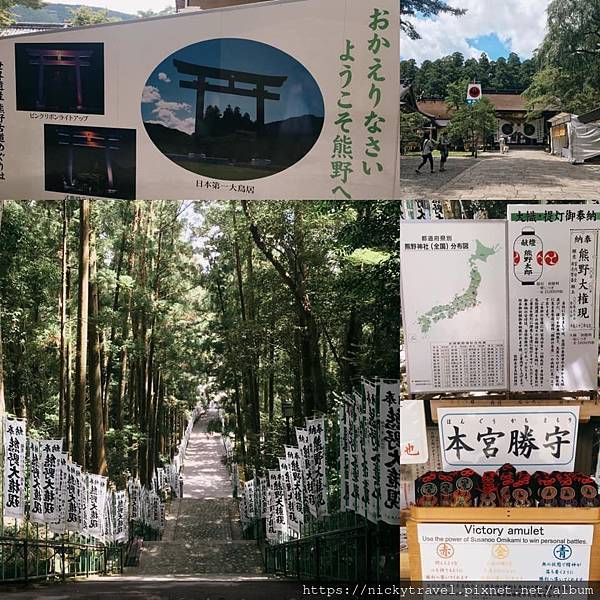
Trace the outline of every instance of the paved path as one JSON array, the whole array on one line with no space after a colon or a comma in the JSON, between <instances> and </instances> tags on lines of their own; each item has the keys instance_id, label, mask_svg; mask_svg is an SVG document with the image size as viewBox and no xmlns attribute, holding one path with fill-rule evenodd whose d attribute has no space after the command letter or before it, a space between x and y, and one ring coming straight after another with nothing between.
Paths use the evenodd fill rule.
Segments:
<instances>
[{"instance_id":1,"label":"paved path","mask_svg":"<svg viewBox=\"0 0 600 600\"><path fill-rule=\"evenodd\" d=\"M144 576L148 578L175 576L243 575L251 580L263 573L262 555L255 541L242 539L238 502L233 498L229 475L223 461L225 450L219 434L207 435L207 426L210 420L218 418L218 410L210 410L197 421L190 437L184 465L184 498L171 501L167 516L165 532L161 541L144 543L139 567L128 569L128 575Z\"/></svg>"},{"instance_id":2,"label":"paved path","mask_svg":"<svg viewBox=\"0 0 600 600\"><path fill-rule=\"evenodd\" d=\"M600 165L573 165L563 159L552 156L542 150L512 149L508 154L482 153L478 160L466 158L450 158L448 162L448 173L424 173L420 175L414 174L415 158L403 158L401 164L401 197L408 199L449 200L532 200L536 199L555 200L590 200L600 198Z\"/></svg>"},{"instance_id":3,"label":"paved path","mask_svg":"<svg viewBox=\"0 0 600 600\"><path fill-rule=\"evenodd\" d=\"M478 159L463 157L451 157L447 164L445 172L439 172L439 156L434 156L435 171L432 175L429 169L429 165L424 166L419 175L415 171L421 161L420 157L401 157L400 188L403 199L429 199L432 193L436 192L442 187L459 175L479 162Z\"/></svg>"},{"instance_id":4,"label":"paved path","mask_svg":"<svg viewBox=\"0 0 600 600\"><path fill-rule=\"evenodd\" d=\"M208 422L212 419L218 419L218 409L209 409L196 423L191 434L186 454L183 474L184 480L184 498L202 499L223 498L231 497L232 491L229 474L222 460L224 453L224 448L221 436L217 434L210 435L206 433Z\"/></svg>"},{"instance_id":5,"label":"paved path","mask_svg":"<svg viewBox=\"0 0 600 600\"><path fill-rule=\"evenodd\" d=\"M200 600L289 600L302 598L302 585L297 582L289 582L272 579L267 580L262 576L240 578L235 576L185 577L139 577L126 576L122 577L91 578L87 580L71 582L63 585L34 585L26 589L0 590L0 597L4 599L19 600ZM351 597L342 594L328 597L338 600ZM314 594L309 599L325 598L329 596Z\"/></svg>"}]
</instances>

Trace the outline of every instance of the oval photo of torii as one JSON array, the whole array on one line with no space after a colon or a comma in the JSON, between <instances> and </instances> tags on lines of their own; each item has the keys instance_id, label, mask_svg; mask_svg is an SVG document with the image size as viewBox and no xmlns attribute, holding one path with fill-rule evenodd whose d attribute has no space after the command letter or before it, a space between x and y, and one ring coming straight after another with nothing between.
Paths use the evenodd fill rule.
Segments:
<instances>
[{"instance_id":1,"label":"oval photo of torii","mask_svg":"<svg viewBox=\"0 0 600 600\"><path fill-rule=\"evenodd\" d=\"M324 99L316 81L303 65L285 52L263 43L243 39L225 38L196 43L175 52L161 63L148 78L142 95L142 117L147 133L160 151L169 159L189 171L209 178L233 181L258 179L278 173L297 163L310 151L320 136L324 122Z\"/></svg>"}]
</instances>

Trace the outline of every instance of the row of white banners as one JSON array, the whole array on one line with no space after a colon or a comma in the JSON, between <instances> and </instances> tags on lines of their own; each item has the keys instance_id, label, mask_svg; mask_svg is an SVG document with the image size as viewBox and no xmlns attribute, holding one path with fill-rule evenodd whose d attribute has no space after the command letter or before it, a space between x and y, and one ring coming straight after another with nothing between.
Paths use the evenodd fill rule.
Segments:
<instances>
[{"instance_id":1,"label":"row of white banners","mask_svg":"<svg viewBox=\"0 0 600 600\"><path fill-rule=\"evenodd\" d=\"M340 511L353 511L376 523L380 521L399 525L400 414L399 409L399 383L396 379L374 382L364 381L361 391L345 397L338 411L340 494ZM296 428L297 447L285 446L285 458L279 458L279 469L268 470L268 476L258 477L244 483L241 498L240 513L244 522L248 523L253 519L266 518L267 540L277 541L281 535L297 538L308 515L315 519L328 515L328 481L326 467L326 419L322 418L306 419L306 428ZM234 488L240 488L238 468L235 462L232 466L232 483Z\"/></svg>"},{"instance_id":2,"label":"row of white banners","mask_svg":"<svg viewBox=\"0 0 600 600\"><path fill-rule=\"evenodd\" d=\"M165 510L160 493L171 488L175 494L179 493L179 470L183 462L193 423L200 413L197 407L191 415L177 455L173 463L157 470L150 489L142 486L138 480L129 479L126 490L116 491L109 488L109 478L102 476L83 472L80 466L70 460L67 452L63 451L62 440L37 440L27 437L27 421L5 415L3 419L4 466L3 471L3 501L2 514L4 518L27 519L34 524L46 525L54 533L75 532L107 542L120 542L129 538L129 521L137 521L158 530L164 529Z\"/></svg>"},{"instance_id":3,"label":"row of white banners","mask_svg":"<svg viewBox=\"0 0 600 600\"><path fill-rule=\"evenodd\" d=\"M529 391L580 391L597 389L599 262L600 209L594 204L563 204L559 205L511 205L507 207L507 220L405 220L401 222L401 287L407 357L407 376L409 393L425 393L498 390Z\"/></svg>"}]
</instances>

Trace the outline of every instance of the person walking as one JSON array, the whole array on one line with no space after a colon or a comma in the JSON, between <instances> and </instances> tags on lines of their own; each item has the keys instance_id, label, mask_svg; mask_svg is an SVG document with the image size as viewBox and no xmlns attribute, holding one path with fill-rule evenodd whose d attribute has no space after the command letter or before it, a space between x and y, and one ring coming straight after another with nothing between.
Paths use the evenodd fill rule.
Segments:
<instances>
[{"instance_id":1,"label":"person walking","mask_svg":"<svg viewBox=\"0 0 600 600\"><path fill-rule=\"evenodd\" d=\"M442 134L439 144L440 151L441 155L440 166L440 172L446 171L445 166L449 156L449 144L447 136L444 134Z\"/></svg>"},{"instance_id":2,"label":"person walking","mask_svg":"<svg viewBox=\"0 0 600 600\"><path fill-rule=\"evenodd\" d=\"M422 161L418 168L416 169L416 173L420 173L421 168L429 161L431 173L435 172L434 171L434 165L432 153L435 147L435 142L428 137L427 135L424 139L421 147Z\"/></svg>"}]
</instances>

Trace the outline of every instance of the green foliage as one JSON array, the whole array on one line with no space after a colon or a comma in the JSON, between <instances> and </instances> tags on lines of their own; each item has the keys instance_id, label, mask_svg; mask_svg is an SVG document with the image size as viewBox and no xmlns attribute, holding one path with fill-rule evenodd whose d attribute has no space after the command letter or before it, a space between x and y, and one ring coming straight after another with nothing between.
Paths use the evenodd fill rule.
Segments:
<instances>
[{"instance_id":1,"label":"green foliage","mask_svg":"<svg viewBox=\"0 0 600 600\"><path fill-rule=\"evenodd\" d=\"M40 8L44 5L42 0L19 0L18 2L15 0L0 0L0 27L5 27L11 24L14 20L11 14L11 10L18 4L33 9Z\"/></svg>"},{"instance_id":2,"label":"green foliage","mask_svg":"<svg viewBox=\"0 0 600 600\"><path fill-rule=\"evenodd\" d=\"M553 0L548 7L547 33L543 43L535 55L540 68L527 92L530 107L543 106L558 107L562 110L580 113L595 109L600 105L600 4L595 0Z\"/></svg>"},{"instance_id":3,"label":"green foliage","mask_svg":"<svg viewBox=\"0 0 600 600\"><path fill-rule=\"evenodd\" d=\"M403 154L409 151L415 151L419 149L421 140L426 127L431 125L431 121L419 113L410 113L400 112L401 151Z\"/></svg>"},{"instance_id":4,"label":"green foliage","mask_svg":"<svg viewBox=\"0 0 600 600\"><path fill-rule=\"evenodd\" d=\"M464 91L467 87L467 81L449 85L449 94L445 102L453 108L452 119L449 125L445 131L451 142L456 145L462 144L476 155L478 146L486 143L487 136L496 129L497 123L495 107L485 97L472 104L466 104L464 98Z\"/></svg>"},{"instance_id":5,"label":"green foliage","mask_svg":"<svg viewBox=\"0 0 600 600\"><path fill-rule=\"evenodd\" d=\"M108 10L105 9L101 10L96 10L87 6L81 6L71 11L70 23L74 26L82 26L95 25L99 24L117 22L121 20L119 17L114 17L110 15Z\"/></svg>"},{"instance_id":6,"label":"green foliage","mask_svg":"<svg viewBox=\"0 0 600 600\"><path fill-rule=\"evenodd\" d=\"M507 58L501 57L494 61L490 61L486 54L482 53L479 59L471 58L465 59L462 53L456 51L451 55L445 56L435 60L426 60L418 67L414 59L401 61L401 76L403 80L412 84L418 96L445 98L450 92L450 85L460 81L475 81L481 84L483 88L510 91L522 92L531 84L536 68L536 62L533 58L522 61L516 53L511 52ZM463 99L465 95L465 88L462 92Z\"/></svg>"},{"instance_id":7,"label":"green foliage","mask_svg":"<svg viewBox=\"0 0 600 600\"><path fill-rule=\"evenodd\" d=\"M212 433L222 433L222 424L220 419L210 419L207 424L207 432Z\"/></svg>"},{"instance_id":8,"label":"green foliage","mask_svg":"<svg viewBox=\"0 0 600 600\"><path fill-rule=\"evenodd\" d=\"M79 5L69 5L61 3L52 3L40 2L42 8L29 8L22 2L18 2L10 11L11 15L15 21L20 22L53 23L62 23L69 22L71 17L71 11ZM134 16L126 13L110 10L109 16L125 20L136 18ZM101 4L100 1L95 4Z\"/></svg>"},{"instance_id":9,"label":"green foliage","mask_svg":"<svg viewBox=\"0 0 600 600\"><path fill-rule=\"evenodd\" d=\"M107 461L109 478L117 485L118 489L124 489L127 479L136 468L136 453L139 447L139 442L145 438L137 426L131 425L127 425L122 430L109 429L105 434L106 457Z\"/></svg>"}]
</instances>

